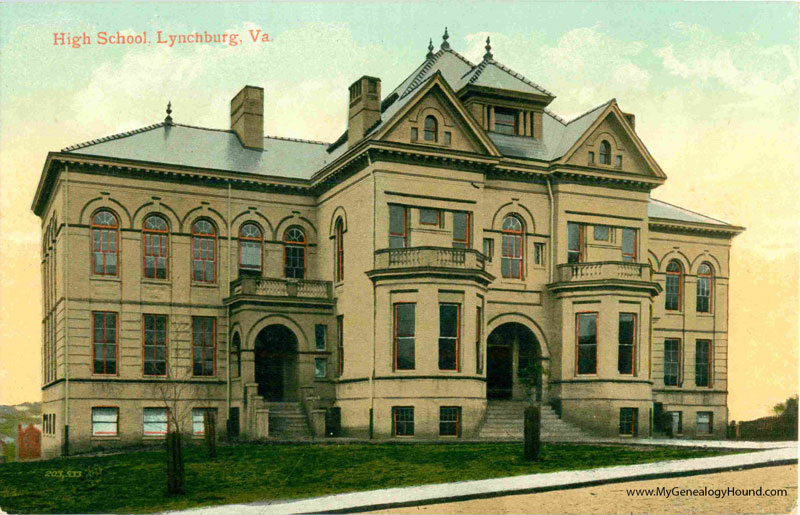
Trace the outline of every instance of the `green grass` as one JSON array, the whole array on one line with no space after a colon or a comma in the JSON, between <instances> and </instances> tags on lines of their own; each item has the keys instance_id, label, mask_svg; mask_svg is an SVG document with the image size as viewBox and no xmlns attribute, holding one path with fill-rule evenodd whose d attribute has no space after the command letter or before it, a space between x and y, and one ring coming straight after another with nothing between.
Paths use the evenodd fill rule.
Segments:
<instances>
[{"instance_id":1,"label":"green grass","mask_svg":"<svg viewBox=\"0 0 800 515\"><path fill-rule=\"evenodd\" d=\"M149 512L221 504L308 497L343 492L590 468L712 456L730 453L716 450L553 444L542 445L541 461L533 463L522 461L522 444L504 443L432 445L428 444L409 445L389 443L380 445L255 445L219 446L217 459L208 459L202 447L184 448L187 494L176 498L166 498L166 454L164 450L0 465L0 507L9 512L63 513L76 512ZM100 467L98 480L87 478L92 467ZM60 471L64 478L52 477L52 471ZM67 477L79 473L84 477Z\"/></svg>"}]
</instances>

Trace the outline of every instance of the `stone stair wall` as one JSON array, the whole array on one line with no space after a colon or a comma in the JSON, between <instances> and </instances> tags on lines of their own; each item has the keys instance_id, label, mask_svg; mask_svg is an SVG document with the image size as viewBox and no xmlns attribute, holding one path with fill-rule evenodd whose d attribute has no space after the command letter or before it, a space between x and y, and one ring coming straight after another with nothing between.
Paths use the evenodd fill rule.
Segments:
<instances>
[{"instance_id":1,"label":"stone stair wall","mask_svg":"<svg viewBox=\"0 0 800 515\"><path fill-rule=\"evenodd\" d=\"M485 419L478 433L478 438L495 439L513 439L518 440L523 438L524 424L524 410L530 404L524 401L494 401L488 401ZM590 438L590 435L577 427L560 419L549 405L543 404L541 410L542 414L541 425L541 439L552 441L578 441Z\"/></svg>"}]
</instances>

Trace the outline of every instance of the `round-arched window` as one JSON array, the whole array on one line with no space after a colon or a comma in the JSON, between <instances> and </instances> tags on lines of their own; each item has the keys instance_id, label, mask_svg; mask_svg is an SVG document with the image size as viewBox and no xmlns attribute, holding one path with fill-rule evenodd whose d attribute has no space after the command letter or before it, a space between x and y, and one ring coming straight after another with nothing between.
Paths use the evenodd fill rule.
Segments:
<instances>
[{"instance_id":1,"label":"round-arched window","mask_svg":"<svg viewBox=\"0 0 800 515\"><path fill-rule=\"evenodd\" d=\"M168 226L164 218L158 215L150 215L145 220L143 230L143 275L146 278L165 279L168 277L168 261L169 243Z\"/></svg>"},{"instance_id":2,"label":"round-arched window","mask_svg":"<svg viewBox=\"0 0 800 515\"><path fill-rule=\"evenodd\" d=\"M100 210L92 217L92 270L94 275L112 276L116 276L118 271L118 222L116 217L109 211L105 210Z\"/></svg>"},{"instance_id":3,"label":"round-arched window","mask_svg":"<svg viewBox=\"0 0 800 515\"><path fill-rule=\"evenodd\" d=\"M520 219L514 215L509 215L504 218L502 228L502 237L501 268L502 276L506 278L522 278L523 260L523 225Z\"/></svg>"},{"instance_id":4,"label":"round-arched window","mask_svg":"<svg viewBox=\"0 0 800 515\"><path fill-rule=\"evenodd\" d=\"M255 223L247 223L241 226L239 237L239 267L240 273L261 273L262 267L262 241L263 241L261 229Z\"/></svg>"},{"instance_id":5,"label":"round-arched window","mask_svg":"<svg viewBox=\"0 0 800 515\"><path fill-rule=\"evenodd\" d=\"M305 263L306 257L306 238L302 229L298 227L289 227L284 234L284 244L285 252L284 256L285 276L289 278L304 278Z\"/></svg>"},{"instance_id":6,"label":"round-arched window","mask_svg":"<svg viewBox=\"0 0 800 515\"><path fill-rule=\"evenodd\" d=\"M611 147L608 141L602 140L600 147L600 163L602 164L611 165Z\"/></svg>"},{"instance_id":7,"label":"round-arched window","mask_svg":"<svg viewBox=\"0 0 800 515\"><path fill-rule=\"evenodd\" d=\"M425 118L424 127L424 141L438 142L438 124L436 118L430 115Z\"/></svg>"},{"instance_id":8,"label":"round-arched window","mask_svg":"<svg viewBox=\"0 0 800 515\"><path fill-rule=\"evenodd\" d=\"M683 268L677 260L673 260L667 265L666 272L665 297L665 309L675 311L681 310L682 284L683 280Z\"/></svg>"},{"instance_id":9,"label":"round-arched window","mask_svg":"<svg viewBox=\"0 0 800 515\"><path fill-rule=\"evenodd\" d=\"M213 225L207 220L202 219L195 222L192 227L192 277L194 281L209 283L216 283L216 231Z\"/></svg>"},{"instance_id":10,"label":"round-arched window","mask_svg":"<svg viewBox=\"0 0 800 515\"><path fill-rule=\"evenodd\" d=\"M696 308L697 312L706 313L710 312L712 287L713 271L712 267L707 263L702 263L698 269L697 276L697 287Z\"/></svg>"}]
</instances>

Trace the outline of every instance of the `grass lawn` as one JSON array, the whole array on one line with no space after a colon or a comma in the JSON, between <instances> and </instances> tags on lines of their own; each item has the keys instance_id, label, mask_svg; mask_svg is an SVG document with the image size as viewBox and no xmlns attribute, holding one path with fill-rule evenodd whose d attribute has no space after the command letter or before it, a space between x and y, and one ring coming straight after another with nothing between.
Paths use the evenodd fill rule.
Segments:
<instances>
[{"instance_id":1,"label":"grass lawn","mask_svg":"<svg viewBox=\"0 0 800 515\"><path fill-rule=\"evenodd\" d=\"M217 459L208 459L202 447L184 448L187 493L179 498L166 498L166 454L165 450L0 465L0 507L10 513L119 512L149 512L211 505L294 498L303 498L343 492L590 468L729 454L731 451L561 444L543 444L540 462L533 463L522 461L522 443L472 443L441 445L419 444L390 444L377 445L357 444L327 445L255 445L219 446Z\"/></svg>"}]
</instances>

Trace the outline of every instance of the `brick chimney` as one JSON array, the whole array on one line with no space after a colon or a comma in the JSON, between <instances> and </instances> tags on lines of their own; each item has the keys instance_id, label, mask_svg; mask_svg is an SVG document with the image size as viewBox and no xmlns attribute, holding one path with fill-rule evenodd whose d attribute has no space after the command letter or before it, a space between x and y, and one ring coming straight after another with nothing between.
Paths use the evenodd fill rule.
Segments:
<instances>
[{"instance_id":1,"label":"brick chimney","mask_svg":"<svg viewBox=\"0 0 800 515\"><path fill-rule=\"evenodd\" d=\"M371 129L380 119L380 106L381 100L380 79L373 77L363 76L352 84L349 89L348 147L352 147L363 138L367 130Z\"/></svg>"},{"instance_id":2,"label":"brick chimney","mask_svg":"<svg viewBox=\"0 0 800 515\"><path fill-rule=\"evenodd\" d=\"M263 87L246 86L231 100L230 113L230 127L238 136L245 147L255 149L263 149L263 139L264 131L263 127L264 97Z\"/></svg>"}]
</instances>

